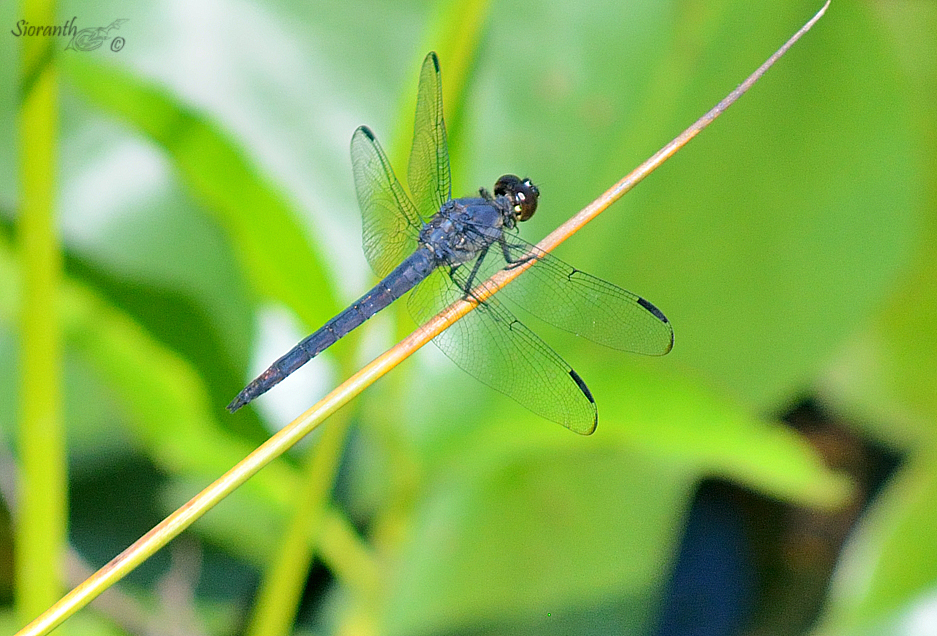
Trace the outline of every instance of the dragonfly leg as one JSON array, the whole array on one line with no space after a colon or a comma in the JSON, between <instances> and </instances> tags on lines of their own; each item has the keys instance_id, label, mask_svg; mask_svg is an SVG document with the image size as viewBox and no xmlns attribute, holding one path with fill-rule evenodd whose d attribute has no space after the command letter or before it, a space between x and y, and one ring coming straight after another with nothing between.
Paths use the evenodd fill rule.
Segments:
<instances>
[{"instance_id":1,"label":"dragonfly leg","mask_svg":"<svg viewBox=\"0 0 937 636\"><path fill-rule=\"evenodd\" d=\"M478 256L471 271L462 288L463 294L463 300L468 300L471 298L478 302L479 300L472 292L473 285L479 270L488 252L489 247L485 247Z\"/></svg>"},{"instance_id":2,"label":"dragonfly leg","mask_svg":"<svg viewBox=\"0 0 937 636\"><path fill-rule=\"evenodd\" d=\"M503 235L499 240L501 246L503 257L508 266L504 269L513 269L537 258L536 255L529 255L516 259L511 255L509 246Z\"/></svg>"}]
</instances>

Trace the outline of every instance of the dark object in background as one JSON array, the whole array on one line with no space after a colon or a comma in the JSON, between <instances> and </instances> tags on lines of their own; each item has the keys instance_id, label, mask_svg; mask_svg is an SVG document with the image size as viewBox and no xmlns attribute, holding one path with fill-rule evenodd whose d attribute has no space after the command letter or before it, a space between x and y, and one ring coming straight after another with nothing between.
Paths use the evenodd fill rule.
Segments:
<instances>
[{"instance_id":1,"label":"dark object in background","mask_svg":"<svg viewBox=\"0 0 937 636\"><path fill-rule=\"evenodd\" d=\"M849 474L856 485L856 500L840 509L828 512L796 507L757 495L732 484L713 480L701 483L688 516L683 540L663 603L657 636L783 636L807 633L820 614L833 570L848 532L901 461L899 456L856 435L854 428L827 411L815 401L808 398L781 418L804 436L824 458L829 467Z\"/></svg>"},{"instance_id":2,"label":"dark object in background","mask_svg":"<svg viewBox=\"0 0 937 636\"><path fill-rule=\"evenodd\" d=\"M756 594L755 585L758 575L742 505L738 496L750 496L730 484L709 480L700 485L689 513L671 580L661 610L661 618L657 632L658 636L725 636L739 633L752 614Z\"/></svg>"}]
</instances>

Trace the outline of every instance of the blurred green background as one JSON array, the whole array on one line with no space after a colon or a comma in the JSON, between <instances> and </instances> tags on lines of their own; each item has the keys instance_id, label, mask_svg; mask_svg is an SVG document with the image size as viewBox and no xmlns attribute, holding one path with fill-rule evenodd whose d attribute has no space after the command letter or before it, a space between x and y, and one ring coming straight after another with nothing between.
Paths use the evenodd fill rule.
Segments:
<instances>
[{"instance_id":1,"label":"blurred green background","mask_svg":"<svg viewBox=\"0 0 937 636\"><path fill-rule=\"evenodd\" d=\"M561 258L652 300L675 325L676 348L661 360L622 355L529 321L587 380L601 412L598 431L585 439L538 418L465 375L429 346L386 377L117 586L118 594L68 620L61 633L451 634L936 634L937 613L937 4L927 1L834 2L825 18L737 105L634 191L559 249ZM0 9L0 420L4 506L0 518L0 626L9 634L29 618L14 610L13 544L19 545L11 483L31 478L17 451L20 305L24 255L16 246L24 148L47 142L58 152L53 184L64 268L55 313L62 332L63 417L67 439L70 557L60 593L100 566L413 326L402 305L380 315L252 406L231 417L223 408L249 378L370 286L347 147L355 126L369 124L404 177L419 64L429 49L441 57L455 195L467 195L509 171L532 177L543 193L537 215L522 231L535 242L664 144L736 86L819 8L819 2L366 2L173 2L60 2L56 24L75 16L78 28L122 23L123 50L66 51L67 37L49 46L59 73L59 124L54 139L18 133L17 114L32 84L21 81L19 19L40 23L11 2ZM694 527L706 483L731 490L727 519L741 528L737 541ZM836 432L824 437L780 421L805 401ZM803 540L757 542L793 518L810 518L820 530ZM861 475L874 461L855 449L891 459L874 485ZM733 559L761 563L769 553L780 558L717 580ZM722 549L693 551L692 536L708 537ZM790 573L815 567L815 589ZM740 499L782 512L753 515ZM695 572L699 587L681 587L685 571Z\"/></svg>"}]
</instances>

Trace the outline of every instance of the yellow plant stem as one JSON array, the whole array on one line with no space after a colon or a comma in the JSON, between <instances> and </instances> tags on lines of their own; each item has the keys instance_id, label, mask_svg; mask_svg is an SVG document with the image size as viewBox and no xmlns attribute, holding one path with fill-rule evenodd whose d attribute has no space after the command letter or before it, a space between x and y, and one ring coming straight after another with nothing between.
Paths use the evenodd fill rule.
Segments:
<instances>
[{"instance_id":1,"label":"yellow plant stem","mask_svg":"<svg viewBox=\"0 0 937 636\"><path fill-rule=\"evenodd\" d=\"M61 393L61 347L57 304L62 262L55 226L54 204L56 181L57 77L52 46L59 46L58 38L26 37L21 38L20 94L17 143L18 147L20 198L17 233L22 270L21 303L19 310L19 370L17 513L15 523L16 612L24 624L60 596L62 587L60 567L67 542L67 475ZM54 3L42 0L24 1L19 10L37 24L54 24Z\"/></svg>"}]
</instances>

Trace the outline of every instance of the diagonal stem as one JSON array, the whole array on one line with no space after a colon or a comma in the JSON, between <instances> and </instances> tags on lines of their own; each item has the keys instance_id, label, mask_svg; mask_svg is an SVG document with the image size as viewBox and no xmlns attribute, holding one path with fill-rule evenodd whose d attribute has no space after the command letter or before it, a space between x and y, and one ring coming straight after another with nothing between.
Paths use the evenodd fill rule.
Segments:
<instances>
[{"instance_id":1,"label":"diagonal stem","mask_svg":"<svg viewBox=\"0 0 937 636\"><path fill-rule=\"evenodd\" d=\"M755 84L775 62L783 56L824 14L831 1L827 0L821 9L785 43L735 89L689 127L578 213L560 226L536 245L539 251L550 252L632 189L702 131ZM493 290L485 297L500 289L534 263L535 258L522 265L498 273L484 284Z\"/></svg>"},{"instance_id":2,"label":"diagonal stem","mask_svg":"<svg viewBox=\"0 0 937 636\"><path fill-rule=\"evenodd\" d=\"M536 259L531 259L517 267L499 272L477 288L478 294L456 302L360 370L304 413L269 439L238 464L169 516L19 632L15 636L40 636L46 634L140 564L267 464L287 450L348 402L494 293L522 273ZM568 238L636 185L712 122L753 85L804 34L823 16L829 4L828 0L819 12L738 87L682 133L538 244L540 250L549 251Z\"/></svg>"}]
</instances>

